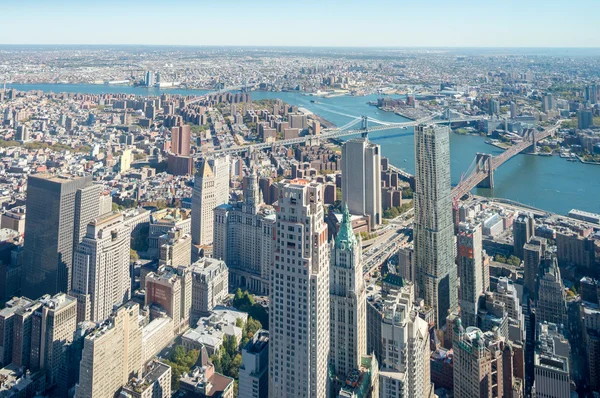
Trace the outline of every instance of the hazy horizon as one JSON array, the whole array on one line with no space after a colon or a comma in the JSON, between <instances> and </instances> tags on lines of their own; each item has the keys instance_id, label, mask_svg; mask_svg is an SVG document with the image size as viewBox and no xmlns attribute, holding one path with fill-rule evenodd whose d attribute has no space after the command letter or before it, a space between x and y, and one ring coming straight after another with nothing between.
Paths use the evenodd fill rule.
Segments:
<instances>
[{"instance_id":1,"label":"hazy horizon","mask_svg":"<svg viewBox=\"0 0 600 398\"><path fill-rule=\"evenodd\" d=\"M259 0L251 3L241 0L206 1L176 0L168 3L155 0L84 2L76 0L66 0L59 4L40 0L3 5L3 33L0 45L129 45L262 47L330 47L371 48L600 48L600 25L583 23L597 4L594 0L579 0L565 8L564 2L542 0L489 2L430 0L427 4L389 0L357 1L309 0L293 3L284 3L273 0Z\"/></svg>"}]
</instances>

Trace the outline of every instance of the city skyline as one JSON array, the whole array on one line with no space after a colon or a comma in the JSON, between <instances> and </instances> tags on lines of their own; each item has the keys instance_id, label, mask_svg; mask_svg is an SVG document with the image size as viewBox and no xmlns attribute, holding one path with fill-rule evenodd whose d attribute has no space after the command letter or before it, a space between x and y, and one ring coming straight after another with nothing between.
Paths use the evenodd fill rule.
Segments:
<instances>
[{"instance_id":1,"label":"city skyline","mask_svg":"<svg viewBox=\"0 0 600 398\"><path fill-rule=\"evenodd\" d=\"M271 0L265 0L254 6L235 0L210 4L180 0L167 6L156 1L133 1L124 3L111 0L100 3L77 2L70 0L58 6L37 0L26 3L6 4L3 8L6 31L18 31L19 35L3 35L5 44L63 44L208 45L312 46L373 47L515 47L544 47L599 48L600 27L576 22L585 19L595 3L590 0L580 0L578 6L565 10L564 5L556 1L507 2L478 4L465 0L449 3L437 0L426 4L408 3L404 4L386 0L376 0L367 6L357 1L346 2L342 5L335 1L306 1L301 5L282 5ZM169 28L155 35L144 33L154 23L157 27L168 23ZM195 23L180 21L182 15L197 15L200 20ZM548 20L560 22L561 29L548 29ZM110 26L106 26L105 20L111 20ZM244 34L251 27L252 34ZM22 29L24 23L29 29ZM356 29L358 23L363 29Z\"/></svg>"}]
</instances>

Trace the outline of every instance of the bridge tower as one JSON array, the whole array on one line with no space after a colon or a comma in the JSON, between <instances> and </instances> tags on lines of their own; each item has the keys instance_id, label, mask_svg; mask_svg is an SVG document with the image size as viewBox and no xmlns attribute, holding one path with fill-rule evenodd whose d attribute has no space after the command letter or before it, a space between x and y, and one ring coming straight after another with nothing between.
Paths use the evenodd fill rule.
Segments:
<instances>
[{"instance_id":1,"label":"bridge tower","mask_svg":"<svg viewBox=\"0 0 600 398\"><path fill-rule=\"evenodd\" d=\"M368 117L366 116L361 116L361 129L364 130L365 130L361 135L362 137L367 138L368 136Z\"/></svg>"},{"instance_id":2,"label":"bridge tower","mask_svg":"<svg viewBox=\"0 0 600 398\"><path fill-rule=\"evenodd\" d=\"M482 172L487 174L487 177L478 184L477 187L482 188L487 188L494 189L494 181L492 165L492 154L478 153L476 155L476 172Z\"/></svg>"},{"instance_id":3,"label":"bridge tower","mask_svg":"<svg viewBox=\"0 0 600 398\"><path fill-rule=\"evenodd\" d=\"M529 132L530 136L531 137L529 137L532 143L531 152L532 153L537 153L537 142L536 138L535 129L531 129Z\"/></svg>"}]
</instances>

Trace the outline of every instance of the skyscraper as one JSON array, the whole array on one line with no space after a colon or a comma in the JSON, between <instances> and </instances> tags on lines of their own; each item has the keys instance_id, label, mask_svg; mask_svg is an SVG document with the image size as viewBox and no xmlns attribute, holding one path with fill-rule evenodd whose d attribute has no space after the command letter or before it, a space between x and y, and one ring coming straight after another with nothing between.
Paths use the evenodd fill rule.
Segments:
<instances>
[{"instance_id":1,"label":"skyscraper","mask_svg":"<svg viewBox=\"0 0 600 398\"><path fill-rule=\"evenodd\" d=\"M161 272L147 274L145 281L145 305L159 306L161 310L165 311L168 316L172 318L174 327L174 333L179 334L186 330L189 326L192 310L193 280L191 267L182 267L176 268L167 268Z\"/></svg>"},{"instance_id":2,"label":"skyscraper","mask_svg":"<svg viewBox=\"0 0 600 398\"><path fill-rule=\"evenodd\" d=\"M276 221L274 207L264 204L260 192L256 170L253 168L247 179L247 183L244 192L244 200L236 203L217 206L214 211L213 248L213 257L225 261L229 269L232 288L239 287L256 293L265 295L269 294L275 242L274 238Z\"/></svg>"},{"instance_id":3,"label":"skyscraper","mask_svg":"<svg viewBox=\"0 0 600 398\"><path fill-rule=\"evenodd\" d=\"M499 398L504 396L503 385L503 353L505 346L505 341L491 332L484 333L476 327L470 327L465 330L459 318L455 324L453 345L454 355L454 395L458 398L470 398L474 397Z\"/></svg>"},{"instance_id":4,"label":"skyscraper","mask_svg":"<svg viewBox=\"0 0 600 398\"><path fill-rule=\"evenodd\" d=\"M204 159L200 168L195 177L192 200L192 224L191 228L192 234L192 243L196 245L211 245L213 241L214 209L219 205L227 203L229 198L229 156L210 159Z\"/></svg>"},{"instance_id":5,"label":"skyscraper","mask_svg":"<svg viewBox=\"0 0 600 398\"><path fill-rule=\"evenodd\" d=\"M482 258L482 235L481 224L472 225L464 223L459 223L458 246L458 260L460 272L460 287L461 291L460 308L460 314L462 322L464 326L477 326L477 316L480 298L484 293L486 284L484 280L485 276Z\"/></svg>"},{"instance_id":6,"label":"skyscraper","mask_svg":"<svg viewBox=\"0 0 600 398\"><path fill-rule=\"evenodd\" d=\"M593 114L591 109L581 109L577 111L578 121L578 129L586 129L593 125Z\"/></svg>"},{"instance_id":7,"label":"skyscraper","mask_svg":"<svg viewBox=\"0 0 600 398\"><path fill-rule=\"evenodd\" d=\"M141 376L142 366L142 351L141 347L142 335L142 330L139 324L139 304L127 304L114 311L109 320L103 323L85 337L80 369L79 383L75 392L75 398L107 398L115 396L119 389L134 375Z\"/></svg>"},{"instance_id":8,"label":"skyscraper","mask_svg":"<svg viewBox=\"0 0 600 398\"><path fill-rule=\"evenodd\" d=\"M119 306L128 300L131 295L131 280L129 268L130 256L130 228L123 223L123 215L109 213L90 222L85 236L77 248L74 257L72 294L78 298L78 321L90 320L96 322L101 322L108 318L112 311L114 306Z\"/></svg>"},{"instance_id":9,"label":"skyscraper","mask_svg":"<svg viewBox=\"0 0 600 398\"><path fill-rule=\"evenodd\" d=\"M542 110L543 112L547 112L555 109L556 107L554 98L552 94L547 94L543 96L542 106Z\"/></svg>"},{"instance_id":10,"label":"skyscraper","mask_svg":"<svg viewBox=\"0 0 600 398\"><path fill-rule=\"evenodd\" d=\"M559 325L566 325L567 317L567 309L566 294L562 280L556 257L552 255L547 255L544 259L542 265L542 271L540 275L538 293L538 299L536 305L536 322L541 323L545 322L552 323Z\"/></svg>"},{"instance_id":11,"label":"skyscraper","mask_svg":"<svg viewBox=\"0 0 600 398\"><path fill-rule=\"evenodd\" d=\"M239 393L238 398L268 398L268 368L269 332L261 329L256 332L253 337L242 349L242 364L239 370Z\"/></svg>"},{"instance_id":12,"label":"skyscraper","mask_svg":"<svg viewBox=\"0 0 600 398\"><path fill-rule=\"evenodd\" d=\"M366 354L366 289L363 276L362 257L361 247L353 232L351 218L347 205L344 205L342 221L337 235L331 247L330 284L330 362L338 380L343 381L353 369L359 369L361 357Z\"/></svg>"},{"instance_id":13,"label":"skyscraper","mask_svg":"<svg viewBox=\"0 0 600 398\"><path fill-rule=\"evenodd\" d=\"M537 297L537 281L540 271L540 265L543 253L545 252L546 240L545 238L532 237L523 247L524 278L524 286L530 297L533 298Z\"/></svg>"},{"instance_id":14,"label":"skyscraper","mask_svg":"<svg viewBox=\"0 0 600 398\"><path fill-rule=\"evenodd\" d=\"M159 264L176 268L180 266L187 266L191 265L191 235L184 233L182 228L178 227L174 227L165 234L159 237Z\"/></svg>"},{"instance_id":15,"label":"skyscraper","mask_svg":"<svg viewBox=\"0 0 600 398\"><path fill-rule=\"evenodd\" d=\"M535 235L535 221L533 215L528 213L520 213L513 223L513 233L514 255L522 260L524 257L523 249L524 245L530 241L531 237Z\"/></svg>"},{"instance_id":16,"label":"skyscraper","mask_svg":"<svg viewBox=\"0 0 600 398\"><path fill-rule=\"evenodd\" d=\"M74 297L68 296L62 292L52 297L46 295L40 299L41 305L34 314L31 331L31 361L30 365L32 370L45 369L46 373L47 387L58 385L62 393L66 393L66 370L67 366L65 353L67 344L73 341L77 323L77 303Z\"/></svg>"},{"instance_id":17,"label":"skyscraper","mask_svg":"<svg viewBox=\"0 0 600 398\"><path fill-rule=\"evenodd\" d=\"M433 386L430 379L430 366L429 329L427 322L419 317L417 312L413 305L412 301L406 298L414 296L410 293L406 295L398 295L387 300L383 308L384 317L381 323L382 359L380 373L380 396L388 398L415 397L433 397Z\"/></svg>"},{"instance_id":18,"label":"skyscraper","mask_svg":"<svg viewBox=\"0 0 600 398\"><path fill-rule=\"evenodd\" d=\"M536 327L536 331L534 359L534 385L535 397L560 398L570 396L570 368L569 364L570 350L569 344L558 329L558 325L550 323L546 324L538 323Z\"/></svg>"},{"instance_id":19,"label":"skyscraper","mask_svg":"<svg viewBox=\"0 0 600 398\"><path fill-rule=\"evenodd\" d=\"M271 314L269 318L270 345L269 350L269 397L274 398L310 397L317 398L324 398L328 396L328 365L330 330L329 273L330 254L327 239L327 226L324 221L323 198L322 185L304 180L294 180L282 185L279 192L277 219L277 246L274 253L275 258L270 296Z\"/></svg>"},{"instance_id":20,"label":"skyscraper","mask_svg":"<svg viewBox=\"0 0 600 398\"><path fill-rule=\"evenodd\" d=\"M37 298L44 294L52 294L69 291L71 284L72 259L75 239L81 230L79 225L75 225L77 209L76 198L79 189L89 187L92 182L91 176L80 177L70 176L37 175L28 177L26 231L24 245L22 280L22 294L27 297ZM85 221L85 217L79 216L79 224ZM88 200L82 200L78 203L85 204ZM80 192L82 198L87 195Z\"/></svg>"},{"instance_id":21,"label":"skyscraper","mask_svg":"<svg viewBox=\"0 0 600 398\"><path fill-rule=\"evenodd\" d=\"M369 142L367 138L358 138L347 141L342 147L342 156L341 160L342 166L342 195L343 199L347 204L351 214L360 215L368 215L370 218L370 226L374 227L382 222L381 174L380 146Z\"/></svg>"},{"instance_id":22,"label":"skyscraper","mask_svg":"<svg viewBox=\"0 0 600 398\"><path fill-rule=\"evenodd\" d=\"M75 202L75 206L76 210L75 215L74 244L74 249L76 249L78 244L82 241L84 236L85 236L88 223L95 218L103 214L104 209L101 209L101 196L103 189L102 185L94 184L78 189L76 193ZM110 200L110 196L104 196L103 198L109 198L110 202L110 207L112 207L112 200ZM107 201L107 199L102 200Z\"/></svg>"},{"instance_id":23,"label":"skyscraper","mask_svg":"<svg viewBox=\"0 0 600 398\"><path fill-rule=\"evenodd\" d=\"M171 151L173 154L186 156L190 155L190 151L191 147L190 145L191 129L190 125L179 125L172 128L171 135Z\"/></svg>"},{"instance_id":24,"label":"skyscraper","mask_svg":"<svg viewBox=\"0 0 600 398\"><path fill-rule=\"evenodd\" d=\"M414 241L415 255L415 269L418 295L424 299L426 304L434 309L436 326L440 328L444 325L448 312L456 309L458 300L457 291L457 271L455 263L454 227L452 217L452 195L451 191L449 130L447 126L418 125L415 130L415 164L416 168L414 202L415 208Z\"/></svg>"}]
</instances>

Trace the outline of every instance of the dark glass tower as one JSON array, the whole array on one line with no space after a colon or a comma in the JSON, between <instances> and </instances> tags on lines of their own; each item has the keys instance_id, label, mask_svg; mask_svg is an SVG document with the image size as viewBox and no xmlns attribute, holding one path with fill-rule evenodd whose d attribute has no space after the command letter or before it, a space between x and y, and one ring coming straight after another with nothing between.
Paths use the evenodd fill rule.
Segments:
<instances>
[{"instance_id":1,"label":"dark glass tower","mask_svg":"<svg viewBox=\"0 0 600 398\"><path fill-rule=\"evenodd\" d=\"M77 206L77 202L82 203L87 201L77 201L78 191L92 185L92 176L81 177L69 176L37 175L28 177L27 197L26 204L27 214L25 228L24 253L22 272L22 296L35 299L45 294L53 295L59 292L68 292L70 287L73 249L76 238L79 234L79 225L75 228L76 220L80 223L85 222L80 215L83 206Z\"/></svg>"}]
</instances>

